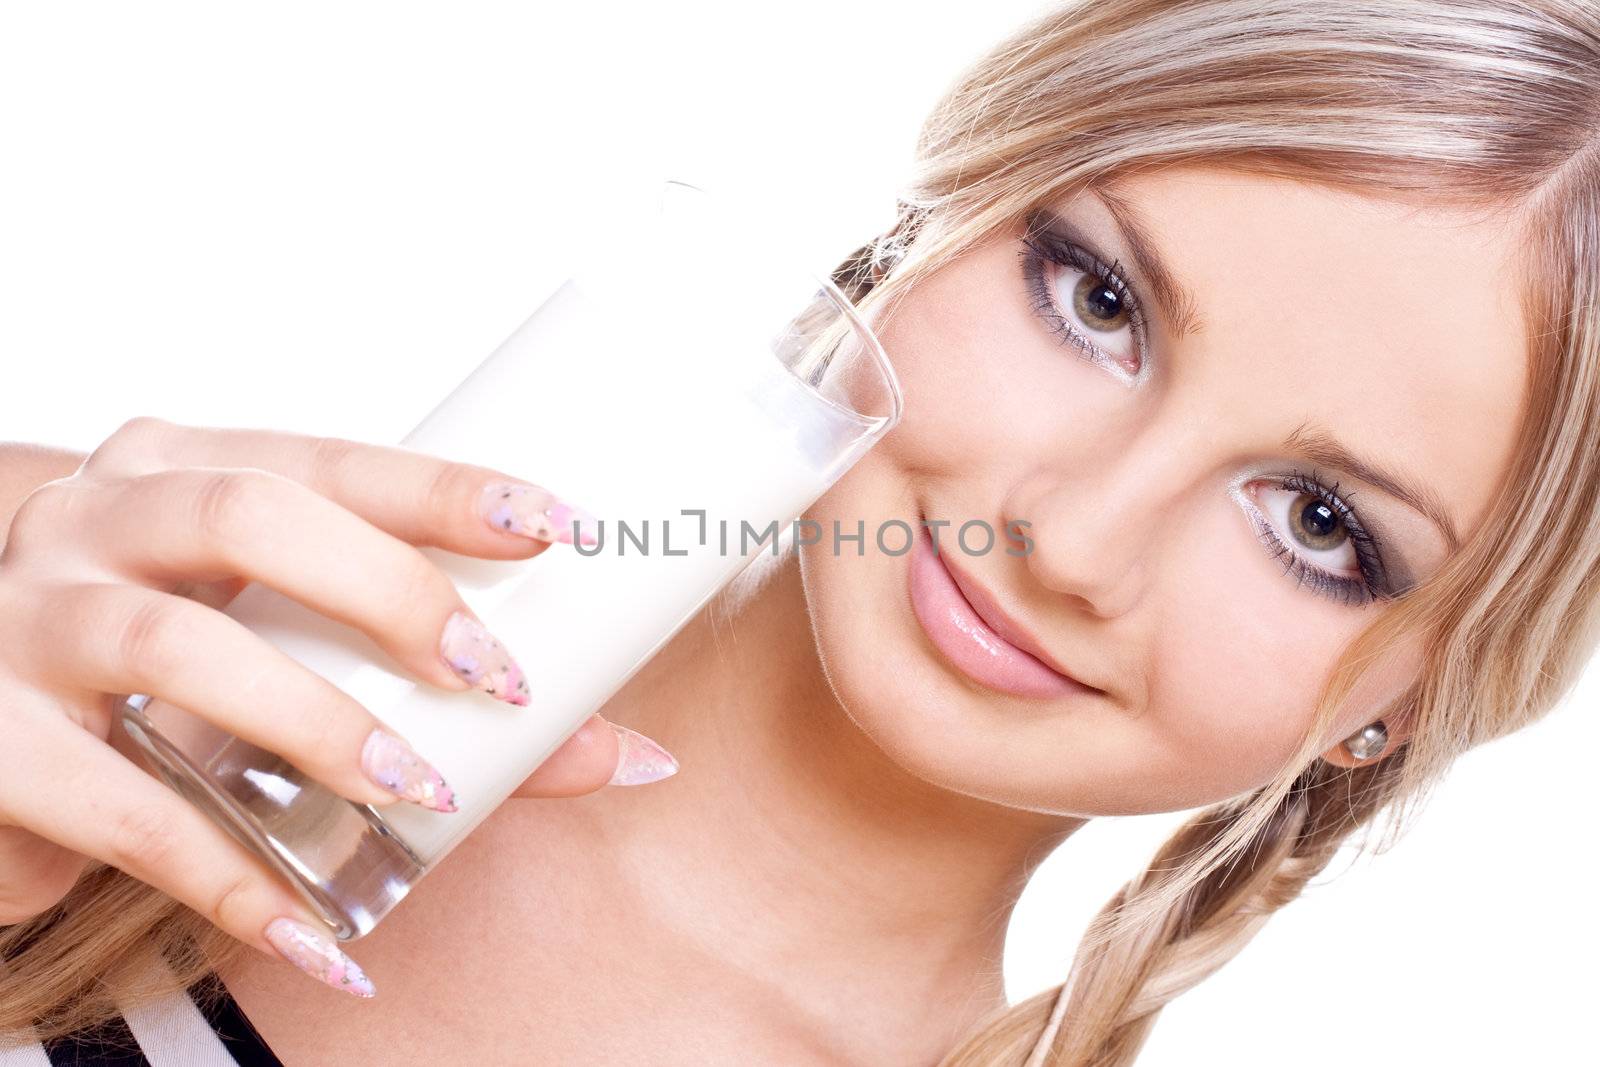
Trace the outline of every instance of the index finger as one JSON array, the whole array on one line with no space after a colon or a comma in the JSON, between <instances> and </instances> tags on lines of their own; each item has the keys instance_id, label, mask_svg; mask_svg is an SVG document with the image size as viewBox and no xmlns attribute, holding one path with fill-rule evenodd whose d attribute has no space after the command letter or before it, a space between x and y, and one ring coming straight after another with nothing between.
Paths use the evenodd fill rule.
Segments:
<instances>
[{"instance_id":1,"label":"index finger","mask_svg":"<svg viewBox=\"0 0 1600 1067\"><path fill-rule=\"evenodd\" d=\"M384 530L412 544L489 559L525 559L540 554L552 543L596 544L596 517L547 488L492 468L459 462L404 447L267 429L188 426L144 416L128 422L91 455L85 467L136 475L175 466L261 468L298 481Z\"/></svg>"}]
</instances>

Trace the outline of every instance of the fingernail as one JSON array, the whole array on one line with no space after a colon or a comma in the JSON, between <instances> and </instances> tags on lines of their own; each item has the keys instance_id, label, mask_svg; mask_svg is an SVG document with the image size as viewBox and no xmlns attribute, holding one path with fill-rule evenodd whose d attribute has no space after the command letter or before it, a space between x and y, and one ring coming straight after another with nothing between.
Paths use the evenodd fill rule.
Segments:
<instances>
[{"instance_id":1,"label":"fingernail","mask_svg":"<svg viewBox=\"0 0 1600 1067\"><path fill-rule=\"evenodd\" d=\"M644 735L613 722L611 726L618 738L619 754L617 766L608 784L627 786L645 784L663 779L677 772L679 765L676 759L655 741Z\"/></svg>"},{"instance_id":2,"label":"fingernail","mask_svg":"<svg viewBox=\"0 0 1600 1067\"><path fill-rule=\"evenodd\" d=\"M450 812L458 810L455 794L436 769L424 760L401 738L380 728L374 728L363 746L361 758L362 769L369 779L403 799L432 810Z\"/></svg>"},{"instance_id":3,"label":"fingernail","mask_svg":"<svg viewBox=\"0 0 1600 1067\"><path fill-rule=\"evenodd\" d=\"M498 482L487 485L479 496L478 513L488 524L499 530L550 542L573 543L575 530L583 546L597 545L598 521L587 511L563 501L546 489L525 483Z\"/></svg>"},{"instance_id":4,"label":"fingernail","mask_svg":"<svg viewBox=\"0 0 1600 1067\"><path fill-rule=\"evenodd\" d=\"M440 650L443 659L454 672L475 687L501 700L518 705L528 705L530 698L529 689L523 672L504 647L479 621L459 609L451 615L441 635Z\"/></svg>"},{"instance_id":5,"label":"fingernail","mask_svg":"<svg viewBox=\"0 0 1600 1067\"><path fill-rule=\"evenodd\" d=\"M339 949L331 938L308 924L281 916L271 921L264 930L264 937L284 958L309 975L330 986L363 998L375 997L376 989L359 966Z\"/></svg>"}]
</instances>

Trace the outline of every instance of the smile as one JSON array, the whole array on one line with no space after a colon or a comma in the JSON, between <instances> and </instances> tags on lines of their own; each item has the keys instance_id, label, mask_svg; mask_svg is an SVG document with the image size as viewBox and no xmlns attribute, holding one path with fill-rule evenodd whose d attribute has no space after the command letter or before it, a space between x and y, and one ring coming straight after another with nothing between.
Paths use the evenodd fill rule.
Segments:
<instances>
[{"instance_id":1,"label":"smile","mask_svg":"<svg viewBox=\"0 0 1600 1067\"><path fill-rule=\"evenodd\" d=\"M946 564L949 551L936 552L927 529L919 524L909 564L909 589L914 614L932 642L949 661L969 677L987 687L1007 694L1035 697L1057 697L1072 694L1092 694L1100 691L1050 667L1022 645L1039 646L1007 617L984 588Z\"/></svg>"}]
</instances>

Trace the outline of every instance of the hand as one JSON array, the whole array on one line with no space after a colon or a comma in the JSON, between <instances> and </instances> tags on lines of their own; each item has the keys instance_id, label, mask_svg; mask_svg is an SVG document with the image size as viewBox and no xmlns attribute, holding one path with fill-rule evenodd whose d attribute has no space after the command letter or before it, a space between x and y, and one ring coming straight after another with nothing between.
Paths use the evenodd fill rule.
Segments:
<instances>
[{"instance_id":1,"label":"hand","mask_svg":"<svg viewBox=\"0 0 1600 1067\"><path fill-rule=\"evenodd\" d=\"M91 859L116 867L190 906L229 934L361 995L372 987L288 886L208 818L125 757L117 711L123 694L142 693L194 712L251 743L273 751L352 802L381 805L407 800L449 810L441 779L398 738L349 695L219 610L253 580L364 632L419 680L447 689L482 688L516 704L528 699L513 659L480 625L445 574L416 545L490 559L529 559L593 521L586 513L504 473L395 447L272 431L191 427L142 416L123 425L70 475L39 486L17 506L0 564L0 925L28 919L62 899ZM594 716L524 782L518 795L567 796L663 777L677 766L654 742ZM451 668L451 640L491 641L500 669ZM521 486L508 497L489 485Z\"/></svg>"}]
</instances>

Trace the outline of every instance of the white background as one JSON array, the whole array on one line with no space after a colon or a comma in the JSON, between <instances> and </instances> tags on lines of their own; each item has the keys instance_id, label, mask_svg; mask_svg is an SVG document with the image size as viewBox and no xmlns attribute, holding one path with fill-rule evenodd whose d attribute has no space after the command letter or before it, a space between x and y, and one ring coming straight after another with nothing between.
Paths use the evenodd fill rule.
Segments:
<instances>
[{"instance_id":1,"label":"white background","mask_svg":"<svg viewBox=\"0 0 1600 1067\"><path fill-rule=\"evenodd\" d=\"M921 118L957 71L1036 8L1034 3L695 3L520 4L5 4L0 10L0 437L90 448L133 413L215 425L262 425L395 442L544 299L579 244L613 242L626 275L627 226L606 208L617 184L667 175L765 200L773 223L825 267L885 226ZM1233 962L1164 1012L1142 1064L1585 1063L1600 937L1592 905L1593 795L1585 780L1599 739L1592 680L1542 725L1466 757L1408 837L1387 855L1329 872ZM1047 862L1017 908L1005 970L1014 1000L1061 980L1081 926L1179 819L1178 815L1091 824Z\"/></svg>"}]
</instances>

